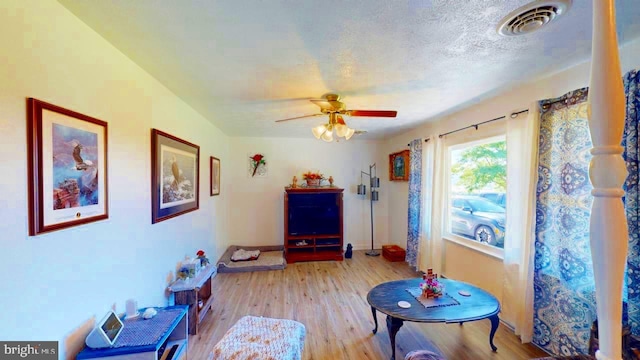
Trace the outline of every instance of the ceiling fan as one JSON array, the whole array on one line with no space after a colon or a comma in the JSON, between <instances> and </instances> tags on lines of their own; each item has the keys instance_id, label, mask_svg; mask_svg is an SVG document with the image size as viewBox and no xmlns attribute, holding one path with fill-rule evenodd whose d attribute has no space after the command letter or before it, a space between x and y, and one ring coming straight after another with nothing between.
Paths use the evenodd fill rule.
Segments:
<instances>
[{"instance_id":1,"label":"ceiling fan","mask_svg":"<svg viewBox=\"0 0 640 360\"><path fill-rule=\"evenodd\" d=\"M352 129L347 126L342 115L368 117L396 117L398 111L382 110L348 110L343 102L340 101L340 96L336 94L326 94L323 99L312 99L310 101L320 107L320 113L301 116L278 120L275 122L281 122L325 115L329 115L329 121L325 124L313 128L312 131L316 138L329 142L333 141L333 133L335 129L337 137L344 137L347 141L355 134L367 132L365 131Z\"/></svg>"}]
</instances>

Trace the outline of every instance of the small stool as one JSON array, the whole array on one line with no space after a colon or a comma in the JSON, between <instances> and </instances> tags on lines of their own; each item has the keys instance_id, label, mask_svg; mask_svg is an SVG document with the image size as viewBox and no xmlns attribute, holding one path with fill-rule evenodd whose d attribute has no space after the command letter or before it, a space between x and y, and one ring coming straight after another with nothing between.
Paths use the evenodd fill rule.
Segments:
<instances>
[{"instance_id":1,"label":"small stool","mask_svg":"<svg viewBox=\"0 0 640 360\"><path fill-rule=\"evenodd\" d=\"M209 358L215 360L241 360L256 359L301 360L304 346L306 330L303 324L293 320L248 316L244 316L231 327L214 347Z\"/></svg>"}]
</instances>

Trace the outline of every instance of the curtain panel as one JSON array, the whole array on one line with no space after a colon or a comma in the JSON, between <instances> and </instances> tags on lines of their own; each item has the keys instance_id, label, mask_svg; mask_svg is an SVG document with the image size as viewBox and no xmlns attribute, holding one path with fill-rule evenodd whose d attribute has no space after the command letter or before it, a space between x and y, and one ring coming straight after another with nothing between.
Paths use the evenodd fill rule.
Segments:
<instances>
[{"instance_id":1,"label":"curtain panel","mask_svg":"<svg viewBox=\"0 0 640 360\"><path fill-rule=\"evenodd\" d=\"M592 146L587 117L587 87L570 92L559 98L540 101L540 122L538 176L536 195L536 208L534 278L534 327L533 342L552 354L565 355L587 353L591 322L596 319L595 292L589 235L590 216L593 199L590 193L592 189L588 174Z\"/></svg>"},{"instance_id":2,"label":"curtain panel","mask_svg":"<svg viewBox=\"0 0 640 360\"><path fill-rule=\"evenodd\" d=\"M405 259L408 264L417 270L418 268L419 245L423 236L423 180L422 154L423 146L423 139L415 139L410 144L410 162L409 183L408 206L408 227L406 256Z\"/></svg>"},{"instance_id":3,"label":"curtain panel","mask_svg":"<svg viewBox=\"0 0 640 360\"><path fill-rule=\"evenodd\" d=\"M627 166L628 176L623 187L625 191L624 201L628 225L629 239L626 282L628 294L628 324L631 328L631 333L636 336L640 335L640 227L639 223L640 205L640 195L638 183L640 175L639 164L639 150L638 136L640 129L640 72L634 70L624 75L624 87L626 98L626 113L625 126L621 145L624 149L623 156Z\"/></svg>"},{"instance_id":4,"label":"curtain panel","mask_svg":"<svg viewBox=\"0 0 640 360\"><path fill-rule=\"evenodd\" d=\"M507 157L507 202L508 219L506 226L504 249L504 281L502 301L502 312L512 319L515 334L520 336L522 343L531 342L533 329L533 267L536 191L536 186L538 162L539 114L537 101L529 106L528 116L519 116L513 119L507 116L506 127Z\"/></svg>"},{"instance_id":5,"label":"curtain panel","mask_svg":"<svg viewBox=\"0 0 640 360\"><path fill-rule=\"evenodd\" d=\"M430 140L423 145L423 160L425 185L424 189L425 193L424 200L424 241L420 245L420 250L422 255L419 260L419 266L422 270L431 268L437 274L442 274L442 235L444 230L443 225L443 209L446 204L443 198L446 186L445 172L446 152L446 139L433 135Z\"/></svg>"}]
</instances>

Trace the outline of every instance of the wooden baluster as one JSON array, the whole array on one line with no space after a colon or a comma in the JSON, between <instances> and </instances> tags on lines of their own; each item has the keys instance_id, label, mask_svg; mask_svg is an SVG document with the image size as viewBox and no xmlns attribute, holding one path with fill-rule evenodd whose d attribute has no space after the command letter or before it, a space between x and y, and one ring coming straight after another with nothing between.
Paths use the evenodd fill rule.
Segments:
<instances>
[{"instance_id":1,"label":"wooden baluster","mask_svg":"<svg viewBox=\"0 0 640 360\"><path fill-rule=\"evenodd\" d=\"M593 26L591 76L589 94L589 124L593 145L590 167L590 179L593 185L592 195L594 196L590 226L590 240L596 286L597 315L598 319L599 349L595 358L605 360L622 360L621 347L622 300L621 296L628 245L628 231L626 217L621 198L624 193L621 187L627 176L626 166L621 156L623 149L620 145L624 126L625 103L616 32L614 0L593 0Z\"/></svg>"}]
</instances>

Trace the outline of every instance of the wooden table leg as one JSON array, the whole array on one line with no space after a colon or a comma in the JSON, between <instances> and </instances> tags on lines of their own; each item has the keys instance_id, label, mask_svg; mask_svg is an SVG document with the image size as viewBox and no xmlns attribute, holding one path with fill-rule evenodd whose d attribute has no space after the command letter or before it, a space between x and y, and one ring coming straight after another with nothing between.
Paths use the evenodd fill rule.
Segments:
<instances>
[{"instance_id":1,"label":"wooden table leg","mask_svg":"<svg viewBox=\"0 0 640 360\"><path fill-rule=\"evenodd\" d=\"M376 310L372 305L371 310L372 312L375 325L375 328L372 330L373 334L376 334L378 329L377 315Z\"/></svg>"},{"instance_id":2,"label":"wooden table leg","mask_svg":"<svg viewBox=\"0 0 640 360\"><path fill-rule=\"evenodd\" d=\"M489 318L491 322L491 329L489 338L490 344L491 347L494 352L497 351L497 347L494 345L493 340L495 334L498 328L499 324L499 318L497 314L490 317Z\"/></svg>"},{"instance_id":3,"label":"wooden table leg","mask_svg":"<svg viewBox=\"0 0 640 360\"><path fill-rule=\"evenodd\" d=\"M403 320L401 319L395 318L389 315L387 315L387 317L386 322L391 344L392 352L391 360L395 360L395 338L397 333L402 326L403 324Z\"/></svg>"}]
</instances>

